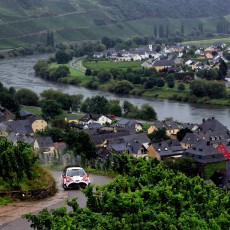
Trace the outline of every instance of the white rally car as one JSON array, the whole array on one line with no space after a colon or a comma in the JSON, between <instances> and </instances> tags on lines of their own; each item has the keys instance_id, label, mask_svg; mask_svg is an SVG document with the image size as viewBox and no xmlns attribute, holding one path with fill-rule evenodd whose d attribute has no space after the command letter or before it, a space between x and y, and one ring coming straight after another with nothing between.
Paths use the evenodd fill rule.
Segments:
<instances>
[{"instance_id":1,"label":"white rally car","mask_svg":"<svg viewBox=\"0 0 230 230\"><path fill-rule=\"evenodd\" d=\"M65 190L68 189L74 189L85 188L85 187L90 185L90 180L89 175L85 172L83 168L79 167L71 166L66 166L62 173L62 177L63 187Z\"/></svg>"}]
</instances>

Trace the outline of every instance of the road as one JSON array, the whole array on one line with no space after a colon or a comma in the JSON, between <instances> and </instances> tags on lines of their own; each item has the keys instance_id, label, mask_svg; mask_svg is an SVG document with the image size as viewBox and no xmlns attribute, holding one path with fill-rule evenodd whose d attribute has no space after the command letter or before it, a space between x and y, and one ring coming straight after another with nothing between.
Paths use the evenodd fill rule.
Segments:
<instances>
[{"instance_id":1,"label":"road","mask_svg":"<svg viewBox=\"0 0 230 230\"><path fill-rule=\"evenodd\" d=\"M83 65L82 62L86 57L87 56L84 56L73 60L70 62L70 66L74 69L81 72L85 73L86 69Z\"/></svg>"},{"instance_id":2,"label":"road","mask_svg":"<svg viewBox=\"0 0 230 230\"><path fill-rule=\"evenodd\" d=\"M72 199L78 197L77 203L83 208L86 204L86 198L82 192L78 190L72 190L64 191L61 184L61 171L53 171L52 173L57 183L58 193L52 198L48 198L41 201L29 202L20 202L16 204L11 204L6 207L0 207L0 230L27 230L31 229L30 226L31 223L26 220L27 219L20 218L21 215L30 212L36 214L40 210L44 208L53 209L66 205L66 199ZM111 178L105 176L90 174L91 182L93 184L102 185L112 180Z\"/></svg>"}]
</instances>

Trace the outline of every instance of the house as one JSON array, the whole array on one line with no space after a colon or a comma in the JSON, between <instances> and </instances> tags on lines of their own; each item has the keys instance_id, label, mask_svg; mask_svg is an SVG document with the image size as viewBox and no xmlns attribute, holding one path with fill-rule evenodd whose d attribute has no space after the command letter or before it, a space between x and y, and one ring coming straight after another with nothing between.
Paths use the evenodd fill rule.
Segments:
<instances>
[{"instance_id":1,"label":"house","mask_svg":"<svg viewBox=\"0 0 230 230\"><path fill-rule=\"evenodd\" d=\"M98 123L102 125L106 124L107 123L111 124L112 123L112 119L108 118L108 117L103 115L91 114L90 113L86 115L80 119L79 123L85 125L96 123Z\"/></svg>"},{"instance_id":2,"label":"house","mask_svg":"<svg viewBox=\"0 0 230 230\"><path fill-rule=\"evenodd\" d=\"M165 128L166 130L166 134L171 137L174 138L175 138L175 137L177 133L180 129L179 127L174 121L170 120L167 120L163 121L158 121L156 122L148 128L147 132L149 133L147 134L150 134L155 131L161 129Z\"/></svg>"},{"instance_id":3,"label":"house","mask_svg":"<svg viewBox=\"0 0 230 230\"><path fill-rule=\"evenodd\" d=\"M31 116L31 115L35 115L33 113L29 112L26 110L20 110L19 113L21 118L24 119L25 119Z\"/></svg>"},{"instance_id":4,"label":"house","mask_svg":"<svg viewBox=\"0 0 230 230\"><path fill-rule=\"evenodd\" d=\"M178 65L180 66L184 64L184 59L179 57L177 57L177 59L176 57L174 61L175 65L179 66Z\"/></svg>"},{"instance_id":5,"label":"house","mask_svg":"<svg viewBox=\"0 0 230 230\"><path fill-rule=\"evenodd\" d=\"M76 116L69 116L64 118L66 123L78 123L79 121L78 117Z\"/></svg>"},{"instance_id":6,"label":"house","mask_svg":"<svg viewBox=\"0 0 230 230\"><path fill-rule=\"evenodd\" d=\"M36 138L34 142L33 147L35 151L46 152L48 152L52 154L54 153L54 145L53 141L51 137L40 137Z\"/></svg>"},{"instance_id":7,"label":"house","mask_svg":"<svg viewBox=\"0 0 230 230\"><path fill-rule=\"evenodd\" d=\"M138 134L134 134L122 136L114 138L107 139L103 147L109 152L119 154L125 152L132 155L137 158L142 157L148 157L148 145L150 141L150 140L146 134L144 133L140 133Z\"/></svg>"},{"instance_id":8,"label":"house","mask_svg":"<svg viewBox=\"0 0 230 230\"><path fill-rule=\"evenodd\" d=\"M226 159L222 153L223 152L221 152L212 146L211 147L210 143L203 140L199 140L191 147L184 152L183 155L184 156L193 158L197 164L197 165L199 169L199 173L202 178L205 178L205 174L204 170L206 165L209 164L221 162L225 162L227 160Z\"/></svg>"},{"instance_id":9,"label":"house","mask_svg":"<svg viewBox=\"0 0 230 230\"><path fill-rule=\"evenodd\" d=\"M177 133L180 129L179 127L174 121L170 120L165 120L164 122L166 126L166 134L171 137L175 137Z\"/></svg>"},{"instance_id":10,"label":"house","mask_svg":"<svg viewBox=\"0 0 230 230\"><path fill-rule=\"evenodd\" d=\"M136 132L142 131L142 125L138 122L136 120L130 119L120 119L122 120L118 120L115 125L117 127L134 127Z\"/></svg>"},{"instance_id":11,"label":"house","mask_svg":"<svg viewBox=\"0 0 230 230\"><path fill-rule=\"evenodd\" d=\"M173 60L156 60L152 63L152 67L156 69L158 71L162 70L166 68L174 66L175 64Z\"/></svg>"},{"instance_id":12,"label":"house","mask_svg":"<svg viewBox=\"0 0 230 230\"><path fill-rule=\"evenodd\" d=\"M153 148L157 156L155 157L159 160L162 160L168 157L177 158L182 156L184 151L184 150L179 141L177 140L171 140L172 139L168 140L162 141L158 143L152 143L151 146L150 144L148 150L150 151L150 155L151 153Z\"/></svg>"},{"instance_id":13,"label":"house","mask_svg":"<svg viewBox=\"0 0 230 230\"><path fill-rule=\"evenodd\" d=\"M208 59L213 59L213 57L212 53L208 52L206 53L205 54L205 58Z\"/></svg>"},{"instance_id":14,"label":"house","mask_svg":"<svg viewBox=\"0 0 230 230\"><path fill-rule=\"evenodd\" d=\"M184 149L188 149L195 144L196 144L197 140L198 141L203 139L201 138L195 133L186 133L184 137L180 143L181 145Z\"/></svg>"},{"instance_id":15,"label":"house","mask_svg":"<svg viewBox=\"0 0 230 230\"><path fill-rule=\"evenodd\" d=\"M27 120L17 120L13 121L10 121L2 122L3 125L6 126L9 133L11 132L27 135L33 135L34 133L33 129L32 128L31 123Z\"/></svg>"},{"instance_id":16,"label":"house","mask_svg":"<svg viewBox=\"0 0 230 230\"><path fill-rule=\"evenodd\" d=\"M13 114L7 109L1 106L0 107L0 122L6 121L13 120L15 119L15 115Z\"/></svg>"},{"instance_id":17,"label":"house","mask_svg":"<svg viewBox=\"0 0 230 230\"><path fill-rule=\"evenodd\" d=\"M91 138L91 139L95 145L95 146L99 148L104 146L106 143L108 139L122 137L122 136L131 135L129 131L127 129L126 131L114 132L110 133L106 133L98 134L96 133L90 136Z\"/></svg>"},{"instance_id":18,"label":"house","mask_svg":"<svg viewBox=\"0 0 230 230\"><path fill-rule=\"evenodd\" d=\"M55 151L56 155L60 156L58 155L64 155L66 152L67 146L65 142L55 142L54 145L54 153Z\"/></svg>"},{"instance_id":19,"label":"house","mask_svg":"<svg viewBox=\"0 0 230 230\"><path fill-rule=\"evenodd\" d=\"M11 132L6 138L7 139L11 141L16 145L17 145L18 141L21 141L31 145L32 146L35 140L35 138L33 137L28 136L23 134Z\"/></svg>"},{"instance_id":20,"label":"house","mask_svg":"<svg viewBox=\"0 0 230 230\"><path fill-rule=\"evenodd\" d=\"M204 132L202 133L207 134L213 132L221 133L222 136L223 134L225 138L228 138L229 136L229 131L227 127L222 124L214 117L206 119L205 120L204 118L201 124L197 126L196 130L194 131L200 132Z\"/></svg>"},{"instance_id":21,"label":"house","mask_svg":"<svg viewBox=\"0 0 230 230\"><path fill-rule=\"evenodd\" d=\"M48 125L46 121L40 116L34 115L32 115L30 116L26 119L31 127L34 133L38 131L43 131L47 126Z\"/></svg>"},{"instance_id":22,"label":"house","mask_svg":"<svg viewBox=\"0 0 230 230\"><path fill-rule=\"evenodd\" d=\"M7 126L2 123L0 123L0 138L5 137L6 137L10 134L9 133Z\"/></svg>"},{"instance_id":23,"label":"house","mask_svg":"<svg viewBox=\"0 0 230 230\"><path fill-rule=\"evenodd\" d=\"M158 121L154 122L148 129L147 132L149 134L153 133L153 132L158 130L161 129L165 128L166 129L167 128L165 123L162 121Z\"/></svg>"},{"instance_id":24,"label":"house","mask_svg":"<svg viewBox=\"0 0 230 230\"><path fill-rule=\"evenodd\" d=\"M227 160L230 160L230 142L226 141L227 142L223 142L218 145L216 149L220 151L225 157Z\"/></svg>"}]
</instances>

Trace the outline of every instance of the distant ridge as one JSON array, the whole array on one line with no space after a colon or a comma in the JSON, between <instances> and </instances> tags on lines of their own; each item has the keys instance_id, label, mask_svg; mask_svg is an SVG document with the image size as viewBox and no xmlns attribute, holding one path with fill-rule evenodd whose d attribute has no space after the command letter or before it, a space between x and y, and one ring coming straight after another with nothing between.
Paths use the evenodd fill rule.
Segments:
<instances>
[{"instance_id":1,"label":"distant ridge","mask_svg":"<svg viewBox=\"0 0 230 230\"><path fill-rule=\"evenodd\" d=\"M0 47L4 47L19 46L29 42L44 41L47 29L55 32L55 36L58 41L73 41L94 40L99 39L103 36L117 37L126 38L134 36L146 36L153 35L154 25L168 25L170 29L175 31L180 29L182 20L188 33L201 22L204 24L204 28L208 31L215 32L216 23L219 17L223 17L230 22L230 0L173 0L160 0L156 1L150 0L93 0L9 0L0 0Z\"/></svg>"}]
</instances>

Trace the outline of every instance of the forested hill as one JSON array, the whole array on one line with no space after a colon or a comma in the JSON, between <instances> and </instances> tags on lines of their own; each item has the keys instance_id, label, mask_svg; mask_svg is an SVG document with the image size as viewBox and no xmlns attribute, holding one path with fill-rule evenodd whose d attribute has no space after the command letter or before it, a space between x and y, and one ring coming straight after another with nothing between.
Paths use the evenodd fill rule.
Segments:
<instances>
[{"instance_id":1,"label":"forested hill","mask_svg":"<svg viewBox=\"0 0 230 230\"><path fill-rule=\"evenodd\" d=\"M219 17L225 17L226 21L230 21L230 0L224 0L156 0L75 0L0 0L0 48L6 47L23 45L28 42L35 42L44 40L47 30L52 30L55 34L56 41L73 41L92 40L99 39L103 36L118 37L125 38L133 36L148 36L153 34L153 27L160 24L167 25L174 31L179 29L182 21L184 22L186 32L197 26L200 21L204 24L204 28L208 31L215 32L215 28Z\"/></svg>"}]
</instances>

